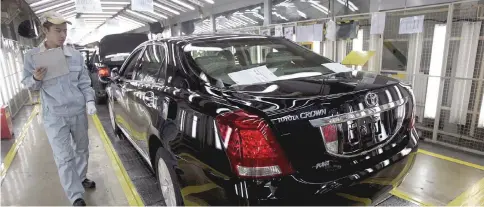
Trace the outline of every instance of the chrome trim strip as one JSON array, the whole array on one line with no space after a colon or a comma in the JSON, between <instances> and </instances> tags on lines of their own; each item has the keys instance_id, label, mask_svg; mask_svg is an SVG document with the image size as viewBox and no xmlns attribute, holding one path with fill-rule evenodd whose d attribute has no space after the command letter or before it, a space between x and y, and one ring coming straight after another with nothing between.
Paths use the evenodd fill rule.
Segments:
<instances>
[{"instance_id":1,"label":"chrome trim strip","mask_svg":"<svg viewBox=\"0 0 484 207\"><path fill-rule=\"evenodd\" d=\"M406 111L403 118L402 116L400 120L398 120L397 125L395 128L395 133L386 139L384 142L380 143L369 149L349 155L347 154L340 154L334 153L328 150L325 151L330 155L343 158L349 158L364 155L373 151L377 149L380 149L392 141L395 136L400 130L402 127L402 122L405 116ZM404 98L394 102L371 108L369 108L372 112L371 114L367 115L368 116L374 115L378 113L384 112L397 107L404 105L408 100L408 98ZM350 112L358 115L362 113L360 112L368 109L366 109L358 111L352 112ZM323 140L324 145L327 150L326 142ZM335 116L331 117L324 117L327 119L335 118L333 117ZM381 111L376 112L375 108L379 108L377 109ZM366 117L366 116L361 116L358 118L362 118ZM325 118L321 118L319 119L315 119L318 120L323 119ZM318 129L320 130L322 134L322 132L321 128ZM334 123L338 123L339 122L334 122ZM394 107L389 107L392 106ZM353 120L355 119L350 119ZM310 120L313 121L315 120Z\"/></svg>"},{"instance_id":2,"label":"chrome trim strip","mask_svg":"<svg viewBox=\"0 0 484 207\"><path fill-rule=\"evenodd\" d=\"M342 114L337 115L329 117L325 117L311 120L309 121L313 127L319 127L331 124L340 123L354 120L370 116L387 111L394 108L404 105L408 100L408 98L404 98L397 101L392 102L382 105L374 107Z\"/></svg>"}]
</instances>

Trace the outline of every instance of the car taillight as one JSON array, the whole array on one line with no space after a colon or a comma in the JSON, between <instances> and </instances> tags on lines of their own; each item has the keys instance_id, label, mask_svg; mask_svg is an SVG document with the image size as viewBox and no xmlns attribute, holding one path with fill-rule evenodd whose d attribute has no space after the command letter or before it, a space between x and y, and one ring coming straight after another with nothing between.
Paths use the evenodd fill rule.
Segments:
<instances>
[{"instance_id":1,"label":"car taillight","mask_svg":"<svg viewBox=\"0 0 484 207\"><path fill-rule=\"evenodd\" d=\"M321 131L324 139L325 145L328 151L333 153L337 153L338 151L338 133L337 126L333 124L329 125L326 125L321 127Z\"/></svg>"},{"instance_id":2,"label":"car taillight","mask_svg":"<svg viewBox=\"0 0 484 207\"><path fill-rule=\"evenodd\" d=\"M109 75L109 69L107 68L99 68L98 71L98 75L101 77L108 77Z\"/></svg>"},{"instance_id":3,"label":"car taillight","mask_svg":"<svg viewBox=\"0 0 484 207\"><path fill-rule=\"evenodd\" d=\"M256 115L250 114L242 110L237 110L216 116L216 120L220 135L226 147L226 152L231 164L233 170L237 175L241 177L260 178L291 174L293 170L276 139L269 126L263 119Z\"/></svg>"}]
</instances>

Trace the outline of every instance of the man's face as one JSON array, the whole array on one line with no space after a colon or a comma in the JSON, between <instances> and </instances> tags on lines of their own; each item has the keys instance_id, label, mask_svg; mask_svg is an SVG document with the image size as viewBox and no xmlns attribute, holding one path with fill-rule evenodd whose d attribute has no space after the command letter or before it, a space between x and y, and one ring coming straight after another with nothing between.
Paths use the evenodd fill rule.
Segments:
<instances>
[{"instance_id":1,"label":"man's face","mask_svg":"<svg viewBox=\"0 0 484 207\"><path fill-rule=\"evenodd\" d=\"M46 35L46 40L52 43L52 44L56 44L58 46L62 46L67 36L67 24L65 23L61 24L55 24L51 26L49 27L51 28L44 28L44 31Z\"/></svg>"}]
</instances>

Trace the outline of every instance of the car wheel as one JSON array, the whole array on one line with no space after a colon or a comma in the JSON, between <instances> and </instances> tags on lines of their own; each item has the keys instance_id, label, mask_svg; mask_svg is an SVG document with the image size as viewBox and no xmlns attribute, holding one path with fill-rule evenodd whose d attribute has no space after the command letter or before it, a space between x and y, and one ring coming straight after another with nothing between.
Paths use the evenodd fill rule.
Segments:
<instances>
[{"instance_id":1,"label":"car wheel","mask_svg":"<svg viewBox=\"0 0 484 207\"><path fill-rule=\"evenodd\" d=\"M160 189L166 206L183 206L183 199L181 195L180 186L177 179L173 164L170 164L170 156L163 148L159 148L156 154L155 162L156 172L157 177Z\"/></svg>"},{"instance_id":2,"label":"car wheel","mask_svg":"<svg viewBox=\"0 0 484 207\"><path fill-rule=\"evenodd\" d=\"M115 116L116 118L113 108L113 102L111 101L109 101L108 106L109 113L111 125L113 130L114 134L121 139L122 139L121 131L116 123Z\"/></svg>"}]
</instances>

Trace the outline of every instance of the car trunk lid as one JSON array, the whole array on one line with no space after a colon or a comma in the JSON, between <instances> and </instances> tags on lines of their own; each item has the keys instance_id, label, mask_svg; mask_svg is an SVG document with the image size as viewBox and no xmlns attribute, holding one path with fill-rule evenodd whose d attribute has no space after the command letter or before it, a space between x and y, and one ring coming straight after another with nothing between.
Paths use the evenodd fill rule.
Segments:
<instances>
[{"instance_id":1,"label":"car trunk lid","mask_svg":"<svg viewBox=\"0 0 484 207\"><path fill-rule=\"evenodd\" d=\"M345 166L350 166L369 155L371 151L387 144L397 133L401 133L405 119L409 111L408 104L409 93L396 80L383 76L359 72L336 74L322 79L314 78L307 78L287 80L246 86L238 86L229 95L237 100L240 107L264 117L270 123L279 143L287 155L290 162L295 169L309 180L320 181L330 177L321 178L321 172L338 174L346 170Z\"/></svg>"}]
</instances>

